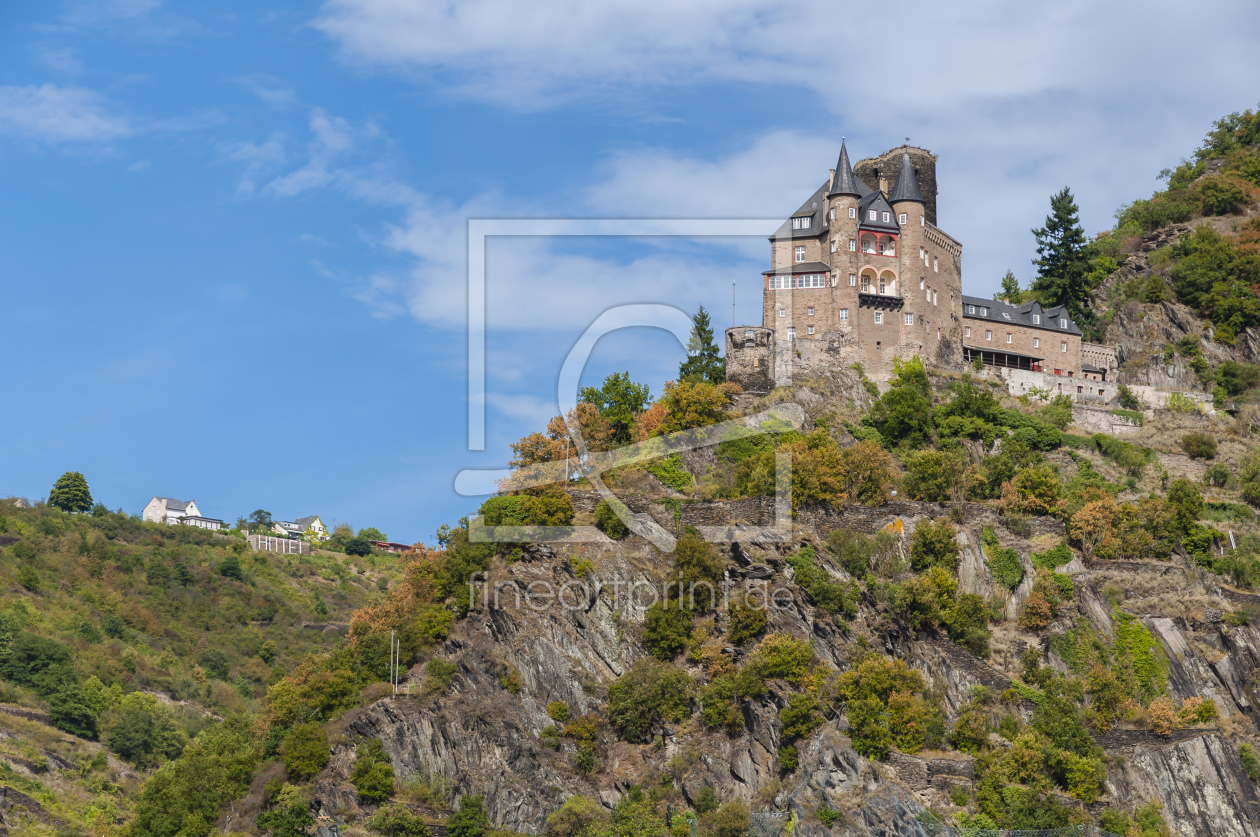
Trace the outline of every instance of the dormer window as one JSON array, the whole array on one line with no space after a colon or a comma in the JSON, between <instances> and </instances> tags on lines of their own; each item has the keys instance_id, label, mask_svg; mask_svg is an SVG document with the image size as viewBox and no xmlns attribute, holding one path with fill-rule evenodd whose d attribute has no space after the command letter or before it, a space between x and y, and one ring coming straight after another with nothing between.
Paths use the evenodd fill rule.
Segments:
<instances>
[{"instance_id":1,"label":"dormer window","mask_svg":"<svg viewBox=\"0 0 1260 837\"><path fill-rule=\"evenodd\" d=\"M974 305L967 305L967 313L973 316L976 312L976 309Z\"/></svg>"},{"instance_id":2,"label":"dormer window","mask_svg":"<svg viewBox=\"0 0 1260 837\"><path fill-rule=\"evenodd\" d=\"M1068 326L1068 319L1060 319L1060 328L1065 330Z\"/></svg>"},{"instance_id":3,"label":"dormer window","mask_svg":"<svg viewBox=\"0 0 1260 837\"><path fill-rule=\"evenodd\" d=\"M809 216L792 217L792 228L798 230L811 228L812 217Z\"/></svg>"},{"instance_id":4,"label":"dormer window","mask_svg":"<svg viewBox=\"0 0 1260 837\"><path fill-rule=\"evenodd\" d=\"M890 212L882 212L882 219L883 223L890 223Z\"/></svg>"},{"instance_id":5,"label":"dormer window","mask_svg":"<svg viewBox=\"0 0 1260 837\"><path fill-rule=\"evenodd\" d=\"M869 210L868 215L868 220L872 221L876 221L878 216L876 210Z\"/></svg>"},{"instance_id":6,"label":"dormer window","mask_svg":"<svg viewBox=\"0 0 1260 837\"><path fill-rule=\"evenodd\" d=\"M1003 312L1003 318L1009 320L1011 320L1011 316L1008 312Z\"/></svg>"},{"instance_id":7,"label":"dormer window","mask_svg":"<svg viewBox=\"0 0 1260 837\"><path fill-rule=\"evenodd\" d=\"M981 307L980 312L981 316L985 317L989 317L989 309L986 307Z\"/></svg>"},{"instance_id":8,"label":"dormer window","mask_svg":"<svg viewBox=\"0 0 1260 837\"><path fill-rule=\"evenodd\" d=\"M1032 321L1034 325L1040 325L1041 321L1041 316L1038 314L1032 314Z\"/></svg>"}]
</instances>

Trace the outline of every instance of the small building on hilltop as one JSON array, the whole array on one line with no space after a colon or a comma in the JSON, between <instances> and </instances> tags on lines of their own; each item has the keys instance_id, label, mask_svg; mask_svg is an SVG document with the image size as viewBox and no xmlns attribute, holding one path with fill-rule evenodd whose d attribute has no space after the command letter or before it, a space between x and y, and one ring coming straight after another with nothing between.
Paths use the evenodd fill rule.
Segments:
<instances>
[{"instance_id":1,"label":"small building on hilltop","mask_svg":"<svg viewBox=\"0 0 1260 837\"><path fill-rule=\"evenodd\" d=\"M329 532L318 516L299 517L296 521L274 521L272 529L279 535L293 539L302 539L314 542L323 542L329 540Z\"/></svg>"},{"instance_id":2,"label":"small building on hilltop","mask_svg":"<svg viewBox=\"0 0 1260 837\"><path fill-rule=\"evenodd\" d=\"M194 500L180 501L175 499L155 496L146 506L142 514L142 520L158 523L189 525L216 531L227 527L223 520L202 516Z\"/></svg>"}]
</instances>

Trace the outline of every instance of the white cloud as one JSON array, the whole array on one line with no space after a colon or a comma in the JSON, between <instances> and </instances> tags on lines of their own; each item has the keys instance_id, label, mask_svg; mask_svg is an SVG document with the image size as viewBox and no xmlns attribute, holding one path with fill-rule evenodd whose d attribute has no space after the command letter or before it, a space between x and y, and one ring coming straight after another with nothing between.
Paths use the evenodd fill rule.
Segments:
<instances>
[{"instance_id":1,"label":"white cloud","mask_svg":"<svg viewBox=\"0 0 1260 837\"><path fill-rule=\"evenodd\" d=\"M1161 80L1163 92L1200 90L1203 78L1255 78L1254 32L1243 22L1256 20L1255 4L1234 0L1200 4L1193 15L1174 2L1097 4L1085 2L1012 5L991 0L963 4L905 3L892 15L864 19L865 4L802 0L787 7L770 0L697 0L684 4L662 0L557 0L544 4L523 4L502 0L470 0L455 5L441 0L329 0L313 24L339 45L347 61L412 73L463 93L513 107L537 107L572 95L597 94L622 85L688 86L715 81L782 84L814 90L834 108L880 120L913 112L943 113L969 102L1069 88L1104 97ZM1158 57L1183 54L1186 43L1213 43L1212 50L1195 50L1195 73ZM1238 26L1220 27L1220 20L1238 21Z\"/></svg>"},{"instance_id":2,"label":"white cloud","mask_svg":"<svg viewBox=\"0 0 1260 837\"><path fill-rule=\"evenodd\" d=\"M237 79L240 83L265 102L278 110L297 105L299 101L295 91L281 86L276 78L267 75L255 74Z\"/></svg>"},{"instance_id":3,"label":"white cloud","mask_svg":"<svg viewBox=\"0 0 1260 837\"><path fill-rule=\"evenodd\" d=\"M74 49L66 47L60 48L52 47L42 43L35 48L36 59L39 63L52 70L68 75L76 75L83 72L83 65L77 56Z\"/></svg>"},{"instance_id":4,"label":"white cloud","mask_svg":"<svg viewBox=\"0 0 1260 837\"><path fill-rule=\"evenodd\" d=\"M104 143L127 136L133 132L133 125L124 117L110 114L102 97L93 91L77 87L65 87L47 83L40 86L0 86L0 133L27 139L58 143Z\"/></svg>"}]
</instances>

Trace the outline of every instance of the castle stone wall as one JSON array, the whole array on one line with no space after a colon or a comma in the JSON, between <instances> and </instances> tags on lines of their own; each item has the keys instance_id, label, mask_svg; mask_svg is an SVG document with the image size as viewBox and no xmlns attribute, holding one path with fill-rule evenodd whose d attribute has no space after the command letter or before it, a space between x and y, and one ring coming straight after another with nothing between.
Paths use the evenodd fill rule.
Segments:
<instances>
[{"instance_id":1,"label":"castle stone wall","mask_svg":"<svg viewBox=\"0 0 1260 837\"><path fill-rule=\"evenodd\" d=\"M737 384L747 393L770 393L775 387L774 357L775 353L775 335L772 329L754 326L740 326L726 330L726 380Z\"/></svg>"},{"instance_id":2,"label":"castle stone wall","mask_svg":"<svg viewBox=\"0 0 1260 837\"><path fill-rule=\"evenodd\" d=\"M920 191L925 201L925 207L928 223L937 224L937 206L936 155L922 148L901 146L890 150L878 156L861 160L853 166L853 173L873 189L881 189L886 194L890 194L900 168L903 151L909 151Z\"/></svg>"}]
</instances>

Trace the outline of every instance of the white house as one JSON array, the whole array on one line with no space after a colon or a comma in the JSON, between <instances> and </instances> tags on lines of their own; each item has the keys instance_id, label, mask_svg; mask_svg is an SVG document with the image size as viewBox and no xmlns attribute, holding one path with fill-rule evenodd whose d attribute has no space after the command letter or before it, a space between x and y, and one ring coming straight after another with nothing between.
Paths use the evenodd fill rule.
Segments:
<instances>
[{"instance_id":1,"label":"white house","mask_svg":"<svg viewBox=\"0 0 1260 837\"><path fill-rule=\"evenodd\" d=\"M181 501L170 498L154 496L146 506L142 514L144 520L158 523L191 525L200 528L215 530L225 528L224 521L201 516L194 500Z\"/></svg>"},{"instance_id":2,"label":"white house","mask_svg":"<svg viewBox=\"0 0 1260 837\"><path fill-rule=\"evenodd\" d=\"M318 516L301 517L294 521L274 521L272 529L279 535L293 539L301 539L322 542L328 540L329 534L326 528Z\"/></svg>"}]
</instances>

